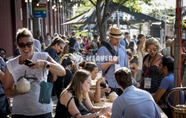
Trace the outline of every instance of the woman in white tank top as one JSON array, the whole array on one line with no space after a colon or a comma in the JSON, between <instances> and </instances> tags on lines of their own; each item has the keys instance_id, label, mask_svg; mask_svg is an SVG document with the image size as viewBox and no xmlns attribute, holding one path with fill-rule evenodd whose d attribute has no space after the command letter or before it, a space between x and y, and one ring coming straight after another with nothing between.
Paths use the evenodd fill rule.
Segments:
<instances>
[{"instance_id":1,"label":"woman in white tank top","mask_svg":"<svg viewBox=\"0 0 186 118\"><path fill-rule=\"evenodd\" d=\"M32 116L32 118L38 117L47 118L52 118L51 114L52 110L52 101L48 104L43 104L39 103L40 83L42 81L47 81L47 77L48 71L54 73L59 76L64 76L65 74L65 69L59 64L52 59L48 54L49 53L39 52L34 52L33 49L34 49L33 42L33 37L31 33L28 29L24 28L17 30L16 39L16 43L18 50L19 48L20 55L12 59L7 62L7 66L5 70L4 87L5 92L6 96L11 97L13 97L12 114L12 118L23 118L27 117ZM32 77L36 78L33 80L29 80L30 82L30 89L29 91L25 93L19 92L18 91L15 86L16 84L19 80L19 78L25 75L25 71L27 77ZM28 59L32 62L27 65L23 64L27 58ZM60 44L58 47L59 47L60 50Z\"/></svg>"}]
</instances>

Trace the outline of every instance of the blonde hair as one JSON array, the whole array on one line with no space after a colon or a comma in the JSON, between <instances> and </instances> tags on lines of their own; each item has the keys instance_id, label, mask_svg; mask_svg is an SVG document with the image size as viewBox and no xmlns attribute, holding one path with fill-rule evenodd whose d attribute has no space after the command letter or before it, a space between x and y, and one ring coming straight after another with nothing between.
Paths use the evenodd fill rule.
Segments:
<instances>
[{"instance_id":1,"label":"blonde hair","mask_svg":"<svg viewBox=\"0 0 186 118\"><path fill-rule=\"evenodd\" d=\"M85 92L82 92L81 85L82 84L85 82L90 75L90 73L88 71L84 70L77 70L73 77L71 82L67 87L62 93L62 95L65 91L70 90L74 91L75 95L75 96L78 100L78 103L81 104L82 104L83 99L86 99L86 95L89 93Z\"/></svg>"},{"instance_id":2,"label":"blonde hair","mask_svg":"<svg viewBox=\"0 0 186 118\"><path fill-rule=\"evenodd\" d=\"M146 40L144 48L144 51L147 52L148 46L150 45L154 45L158 48L157 49L159 53L162 49L162 47L158 40L155 38L150 38Z\"/></svg>"},{"instance_id":3,"label":"blonde hair","mask_svg":"<svg viewBox=\"0 0 186 118\"><path fill-rule=\"evenodd\" d=\"M34 41L33 36L31 32L31 31L26 28L21 28L23 29L18 29L17 33L16 34L16 41L18 44L19 39L23 37L29 37L33 40L31 41Z\"/></svg>"}]
</instances>

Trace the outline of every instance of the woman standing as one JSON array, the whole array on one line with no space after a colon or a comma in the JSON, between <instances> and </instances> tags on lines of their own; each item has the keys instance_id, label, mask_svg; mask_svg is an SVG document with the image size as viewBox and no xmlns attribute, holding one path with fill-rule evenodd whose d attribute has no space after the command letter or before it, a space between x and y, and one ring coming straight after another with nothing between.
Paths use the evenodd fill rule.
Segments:
<instances>
[{"instance_id":1,"label":"woman standing","mask_svg":"<svg viewBox=\"0 0 186 118\"><path fill-rule=\"evenodd\" d=\"M153 38L150 38L146 40L144 51L149 53L144 57L143 62L143 72L142 77L140 81L140 88L145 90L151 93L155 93L159 87L160 84L162 79L161 75L159 73L158 68L159 64L161 61L162 56L159 52L163 49L162 48L160 44L157 39Z\"/></svg>"},{"instance_id":2,"label":"woman standing","mask_svg":"<svg viewBox=\"0 0 186 118\"><path fill-rule=\"evenodd\" d=\"M139 34L138 36L137 49L137 54L139 58L138 62L139 60L139 67L142 71L143 59L144 55L145 57L145 53L143 49L144 49L145 40L145 36L143 34Z\"/></svg>"},{"instance_id":3,"label":"woman standing","mask_svg":"<svg viewBox=\"0 0 186 118\"><path fill-rule=\"evenodd\" d=\"M23 118L32 116L32 118L36 118L40 117L45 118L52 118L51 114L52 110L52 101L48 104L43 104L39 103L40 85L41 82L47 80L47 75L49 70L50 71L60 76L66 75L65 74L65 69L59 64L52 59L47 53L41 52L34 52L33 39L33 37L31 33L28 29L24 28L17 30L16 39L16 44L19 50L20 54L20 55L12 59L7 62L7 66L5 70L4 83L4 87L6 96L11 97L13 97L12 114L12 118ZM35 78L30 84L30 90L27 92L19 92L16 88L15 86L19 79L21 77L25 75L25 71L26 72L26 76L29 77ZM23 64L27 58L28 59L32 62L27 65Z\"/></svg>"}]
</instances>

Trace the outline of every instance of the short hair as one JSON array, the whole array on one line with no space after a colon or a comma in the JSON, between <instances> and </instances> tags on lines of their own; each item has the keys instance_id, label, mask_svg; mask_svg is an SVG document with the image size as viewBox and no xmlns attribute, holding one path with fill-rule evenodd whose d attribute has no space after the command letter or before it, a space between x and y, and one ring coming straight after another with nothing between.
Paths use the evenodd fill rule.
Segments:
<instances>
[{"instance_id":1,"label":"short hair","mask_svg":"<svg viewBox=\"0 0 186 118\"><path fill-rule=\"evenodd\" d=\"M157 49L159 53L162 49L162 47L158 40L155 38L150 38L146 40L145 44L144 51L147 52L147 49L149 45L154 45L158 48Z\"/></svg>"},{"instance_id":2,"label":"short hair","mask_svg":"<svg viewBox=\"0 0 186 118\"><path fill-rule=\"evenodd\" d=\"M125 32L124 35L128 35L129 33L130 32Z\"/></svg>"},{"instance_id":3,"label":"short hair","mask_svg":"<svg viewBox=\"0 0 186 118\"><path fill-rule=\"evenodd\" d=\"M74 47L76 42L76 39L74 38L70 38L69 41L68 45L70 46L68 47Z\"/></svg>"},{"instance_id":4,"label":"short hair","mask_svg":"<svg viewBox=\"0 0 186 118\"><path fill-rule=\"evenodd\" d=\"M168 56L163 56L162 59L162 64L164 68L166 66L168 70L168 72L173 72L174 70L174 59L172 57Z\"/></svg>"},{"instance_id":5,"label":"short hair","mask_svg":"<svg viewBox=\"0 0 186 118\"><path fill-rule=\"evenodd\" d=\"M18 29L18 30L16 34L16 41L18 44L19 39L23 37L29 37L33 40L34 40L33 37L32 33L31 32L31 31L26 28L21 28L23 29Z\"/></svg>"},{"instance_id":6,"label":"short hair","mask_svg":"<svg viewBox=\"0 0 186 118\"><path fill-rule=\"evenodd\" d=\"M119 68L119 69L115 71L114 76L115 74L115 78L119 86L120 86L124 89L127 88L127 87L132 85L132 75L131 70L125 67L121 67L123 68Z\"/></svg>"}]
</instances>

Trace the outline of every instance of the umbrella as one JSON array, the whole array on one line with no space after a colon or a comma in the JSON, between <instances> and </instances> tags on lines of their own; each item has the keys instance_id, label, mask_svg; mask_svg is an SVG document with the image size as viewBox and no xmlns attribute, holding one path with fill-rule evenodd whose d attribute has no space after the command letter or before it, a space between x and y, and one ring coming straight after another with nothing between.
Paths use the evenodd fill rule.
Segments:
<instances>
[{"instance_id":1,"label":"umbrella","mask_svg":"<svg viewBox=\"0 0 186 118\"><path fill-rule=\"evenodd\" d=\"M154 18L141 13L137 13L132 11L128 8L124 6L122 6L117 10L124 15L123 18L120 17L120 24L131 24L147 22L160 22L159 20ZM92 8L91 9L86 11L86 12L79 15L69 20L62 24L62 25L75 24L95 24L97 23L96 12L96 8L94 7ZM109 7L108 13L113 10L113 9L119 5L118 3L110 2ZM112 16L108 19L108 23L116 23L116 20L113 20L113 13ZM102 4L101 8L101 12L99 13L103 13L104 8L104 4ZM131 19L126 20L124 17L127 17Z\"/></svg>"}]
</instances>

